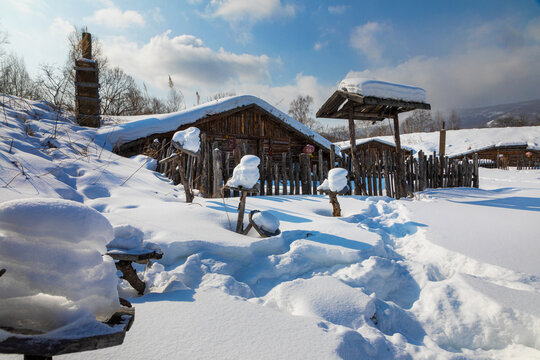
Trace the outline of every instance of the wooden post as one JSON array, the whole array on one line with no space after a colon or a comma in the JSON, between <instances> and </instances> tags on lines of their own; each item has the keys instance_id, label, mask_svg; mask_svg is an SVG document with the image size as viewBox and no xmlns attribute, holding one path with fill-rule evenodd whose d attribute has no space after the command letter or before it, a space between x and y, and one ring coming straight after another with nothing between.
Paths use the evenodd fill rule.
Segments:
<instances>
[{"instance_id":1,"label":"wooden post","mask_svg":"<svg viewBox=\"0 0 540 360\"><path fill-rule=\"evenodd\" d=\"M271 195L273 194L273 190L272 185L273 185L272 176L272 170L273 166L272 161L272 157L268 155L267 157L266 155L266 168L267 186L266 195Z\"/></svg>"},{"instance_id":2,"label":"wooden post","mask_svg":"<svg viewBox=\"0 0 540 360\"><path fill-rule=\"evenodd\" d=\"M334 192L328 192L329 198L331 203L333 207L333 216L336 217L340 217L341 215L341 210L340 205L337 199L337 194Z\"/></svg>"},{"instance_id":3,"label":"wooden post","mask_svg":"<svg viewBox=\"0 0 540 360\"><path fill-rule=\"evenodd\" d=\"M193 195L189 185L188 179L186 176L182 162L183 161L179 161L177 162L178 166L178 171L180 176L180 180L184 188L186 198L186 202L188 203L192 203L193 199ZM181 160L182 159L182 155L180 155L179 160Z\"/></svg>"},{"instance_id":4,"label":"wooden post","mask_svg":"<svg viewBox=\"0 0 540 360\"><path fill-rule=\"evenodd\" d=\"M402 154L400 135L398 114L393 115L394 125L394 137L396 149L396 181L395 198L398 199L405 195L405 189L403 184L404 180L403 167L403 152Z\"/></svg>"},{"instance_id":5,"label":"wooden post","mask_svg":"<svg viewBox=\"0 0 540 360\"><path fill-rule=\"evenodd\" d=\"M354 177L354 194L357 195L361 194L360 187L360 183L359 181L360 177L358 159L356 155L356 144L355 129L355 125L353 117L354 110L354 106L351 106L349 113L349 129L351 152L350 150L351 155L352 165Z\"/></svg>"},{"instance_id":6,"label":"wooden post","mask_svg":"<svg viewBox=\"0 0 540 360\"><path fill-rule=\"evenodd\" d=\"M318 154L318 178L320 182L322 182L324 178L323 169L323 150L321 149L319 149Z\"/></svg>"},{"instance_id":7,"label":"wooden post","mask_svg":"<svg viewBox=\"0 0 540 360\"><path fill-rule=\"evenodd\" d=\"M310 194L310 185L308 181L309 181L308 174L310 172L310 168L309 161L310 163L309 154L301 154L299 155L300 161L300 173L302 189L302 194L305 195Z\"/></svg>"},{"instance_id":8,"label":"wooden post","mask_svg":"<svg viewBox=\"0 0 540 360\"><path fill-rule=\"evenodd\" d=\"M473 159L473 170L474 174L473 185L475 188L479 188L479 176L478 157L478 153L475 153Z\"/></svg>"},{"instance_id":9,"label":"wooden post","mask_svg":"<svg viewBox=\"0 0 540 360\"><path fill-rule=\"evenodd\" d=\"M214 148L213 153L213 190L212 197L219 197L221 188L223 184L222 165L221 152L218 148Z\"/></svg>"},{"instance_id":10,"label":"wooden post","mask_svg":"<svg viewBox=\"0 0 540 360\"><path fill-rule=\"evenodd\" d=\"M287 153L283 151L282 155L281 168L282 172L283 186L283 195L288 195L288 191L287 187L288 183L287 166Z\"/></svg>"},{"instance_id":11,"label":"wooden post","mask_svg":"<svg viewBox=\"0 0 540 360\"><path fill-rule=\"evenodd\" d=\"M333 169L335 166L335 146L336 145L332 144L330 146L330 169Z\"/></svg>"},{"instance_id":12,"label":"wooden post","mask_svg":"<svg viewBox=\"0 0 540 360\"><path fill-rule=\"evenodd\" d=\"M442 123L442 128L440 131L439 151L439 155L442 156L446 155L445 154L446 136L445 122Z\"/></svg>"},{"instance_id":13,"label":"wooden post","mask_svg":"<svg viewBox=\"0 0 540 360\"><path fill-rule=\"evenodd\" d=\"M289 193L291 194L295 193L294 188L295 180L294 173L294 169L292 157L292 153L290 149L288 149L287 154L287 160L289 168L289 181L290 189Z\"/></svg>"},{"instance_id":14,"label":"wooden post","mask_svg":"<svg viewBox=\"0 0 540 360\"><path fill-rule=\"evenodd\" d=\"M241 190L240 195L240 200L238 208L238 216L237 220L236 233L238 233L242 234L243 232L243 222L244 218L245 206L247 194L247 192Z\"/></svg>"},{"instance_id":15,"label":"wooden post","mask_svg":"<svg viewBox=\"0 0 540 360\"><path fill-rule=\"evenodd\" d=\"M280 182L281 182L279 170L278 163L275 163L274 165L274 169L275 191L275 195L280 195Z\"/></svg>"}]
</instances>

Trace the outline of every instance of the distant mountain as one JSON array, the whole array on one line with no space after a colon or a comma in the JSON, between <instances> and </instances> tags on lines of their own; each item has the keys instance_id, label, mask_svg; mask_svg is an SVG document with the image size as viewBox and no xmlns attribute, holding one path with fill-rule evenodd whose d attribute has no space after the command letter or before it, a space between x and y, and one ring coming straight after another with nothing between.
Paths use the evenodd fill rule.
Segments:
<instances>
[{"instance_id":1,"label":"distant mountain","mask_svg":"<svg viewBox=\"0 0 540 360\"><path fill-rule=\"evenodd\" d=\"M461 109L456 111L461 120L461 124L462 128L472 128L485 127L488 122L503 117L509 116L518 117L522 115L526 115L530 121L536 117L540 117L540 99L528 101L484 107L476 108Z\"/></svg>"}]
</instances>

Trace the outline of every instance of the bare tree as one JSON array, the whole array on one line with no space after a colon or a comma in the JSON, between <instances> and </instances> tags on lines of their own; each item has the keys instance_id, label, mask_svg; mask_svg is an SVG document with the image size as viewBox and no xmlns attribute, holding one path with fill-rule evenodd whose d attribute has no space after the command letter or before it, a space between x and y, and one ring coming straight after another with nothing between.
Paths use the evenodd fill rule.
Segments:
<instances>
[{"instance_id":1,"label":"bare tree","mask_svg":"<svg viewBox=\"0 0 540 360\"><path fill-rule=\"evenodd\" d=\"M4 45L8 44L8 36L6 32L2 31L0 31L0 57L1 59L4 54L5 56L5 52L3 48L4 46Z\"/></svg>"},{"instance_id":2,"label":"bare tree","mask_svg":"<svg viewBox=\"0 0 540 360\"><path fill-rule=\"evenodd\" d=\"M289 108L289 114L294 118L308 127L313 128L316 123L315 119L311 117L311 108L313 104L313 98L309 95L304 96L298 95L296 99L291 102Z\"/></svg>"},{"instance_id":3,"label":"bare tree","mask_svg":"<svg viewBox=\"0 0 540 360\"><path fill-rule=\"evenodd\" d=\"M167 110L166 112L173 112L181 110L185 108L184 99L183 93L175 87L174 83L169 74L169 81L168 83L169 87L169 91L167 100L166 104Z\"/></svg>"},{"instance_id":4,"label":"bare tree","mask_svg":"<svg viewBox=\"0 0 540 360\"><path fill-rule=\"evenodd\" d=\"M403 133L428 132L436 130L435 125L431 116L431 112L426 110L414 110L411 115L407 117L402 125Z\"/></svg>"},{"instance_id":5,"label":"bare tree","mask_svg":"<svg viewBox=\"0 0 540 360\"><path fill-rule=\"evenodd\" d=\"M434 118L433 120L435 129L433 130L439 130L443 128L443 123L445 124L445 128L446 128L446 124L445 119L441 112L439 111L438 110L435 114Z\"/></svg>"},{"instance_id":6,"label":"bare tree","mask_svg":"<svg viewBox=\"0 0 540 360\"><path fill-rule=\"evenodd\" d=\"M236 96L236 92L234 91L221 91L217 93L216 93L211 96L207 97L207 102L208 102L221 99L224 98L234 96Z\"/></svg>"},{"instance_id":7,"label":"bare tree","mask_svg":"<svg viewBox=\"0 0 540 360\"><path fill-rule=\"evenodd\" d=\"M488 127L520 127L529 125L528 118L526 114L521 114L518 116L513 116L509 114L498 117L499 118L492 120L487 123Z\"/></svg>"},{"instance_id":8,"label":"bare tree","mask_svg":"<svg viewBox=\"0 0 540 360\"><path fill-rule=\"evenodd\" d=\"M15 95L16 96L31 99L35 99L39 98L39 90L38 88L28 74L23 58L12 54L8 54L0 60L0 93Z\"/></svg>"},{"instance_id":9,"label":"bare tree","mask_svg":"<svg viewBox=\"0 0 540 360\"><path fill-rule=\"evenodd\" d=\"M40 73L36 82L40 90L43 99L53 104L64 108L69 106L69 101L70 97L67 92L69 88L69 74L63 69L46 64L42 64L40 69Z\"/></svg>"},{"instance_id":10,"label":"bare tree","mask_svg":"<svg viewBox=\"0 0 540 360\"><path fill-rule=\"evenodd\" d=\"M457 129L461 129L461 120L457 114L458 113L454 110L452 110L450 116L448 120L447 128L450 129L456 130Z\"/></svg>"}]
</instances>

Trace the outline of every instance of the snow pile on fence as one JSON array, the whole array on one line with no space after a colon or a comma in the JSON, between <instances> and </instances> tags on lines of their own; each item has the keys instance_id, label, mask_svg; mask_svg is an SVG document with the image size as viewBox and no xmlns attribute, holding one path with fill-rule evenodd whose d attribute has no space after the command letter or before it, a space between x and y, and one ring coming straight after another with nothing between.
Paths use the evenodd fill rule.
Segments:
<instances>
[{"instance_id":1,"label":"snow pile on fence","mask_svg":"<svg viewBox=\"0 0 540 360\"><path fill-rule=\"evenodd\" d=\"M338 89L354 93L368 97L376 97L381 98L401 100L413 102L425 102L426 98L426 93L424 89L417 87L391 83L363 78L346 78L339 84Z\"/></svg>"},{"instance_id":2,"label":"snow pile on fence","mask_svg":"<svg viewBox=\"0 0 540 360\"><path fill-rule=\"evenodd\" d=\"M325 191L340 192L347 187L347 177L348 173L346 169L340 168L334 168L328 171L328 178L324 180L322 184L318 188L318 190Z\"/></svg>"},{"instance_id":3,"label":"snow pile on fence","mask_svg":"<svg viewBox=\"0 0 540 360\"><path fill-rule=\"evenodd\" d=\"M200 130L195 127L189 127L188 129L180 131L175 132L172 138L172 141L178 144L181 148L195 153L199 151L200 147Z\"/></svg>"},{"instance_id":4,"label":"snow pile on fence","mask_svg":"<svg viewBox=\"0 0 540 360\"><path fill-rule=\"evenodd\" d=\"M251 155L244 155L239 164L234 168L232 177L227 181L226 185L232 187L242 188L249 189L253 188L258 181L260 176L258 166L260 164L260 160L257 156Z\"/></svg>"},{"instance_id":5,"label":"snow pile on fence","mask_svg":"<svg viewBox=\"0 0 540 360\"><path fill-rule=\"evenodd\" d=\"M278 218L268 211L261 211L253 214L252 219L258 227L270 233L276 233L280 226L280 222Z\"/></svg>"},{"instance_id":6,"label":"snow pile on fence","mask_svg":"<svg viewBox=\"0 0 540 360\"><path fill-rule=\"evenodd\" d=\"M41 331L49 331L81 319L90 317L102 321L108 319L119 307L117 287L118 279L113 261L102 257L106 245L113 237L112 226L106 218L95 210L76 202L56 199L23 199L0 203L0 264L8 271L0 280L0 317L3 326Z\"/></svg>"}]
</instances>

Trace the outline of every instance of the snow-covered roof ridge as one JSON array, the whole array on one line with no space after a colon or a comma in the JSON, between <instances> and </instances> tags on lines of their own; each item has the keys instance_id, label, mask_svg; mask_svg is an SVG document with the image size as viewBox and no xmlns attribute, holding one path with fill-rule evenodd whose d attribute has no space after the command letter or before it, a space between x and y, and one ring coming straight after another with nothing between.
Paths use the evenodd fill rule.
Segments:
<instances>
[{"instance_id":1,"label":"snow-covered roof ridge","mask_svg":"<svg viewBox=\"0 0 540 360\"><path fill-rule=\"evenodd\" d=\"M466 154L494 147L511 146L526 146L527 149L534 150L540 150L540 126L529 126L527 127L489 128L473 129L447 130L446 135L446 155L452 157ZM426 153L438 152L439 148L439 131L438 132L402 134L401 136L402 148L407 148L411 149L416 153L421 150ZM356 144L359 145L372 141L376 141L386 143L395 146L393 136L382 136L362 139L357 139ZM350 148L349 141L335 142L335 145L342 150L346 150Z\"/></svg>"},{"instance_id":2,"label":"snow-covered roof ridge","mask_svg":"<svg viewBox=\"0 0 540 360\"><path fill-rule=\"evenodd\" d=\"M204 117L224 112L245 106L256 105L278 118L286 124L298 131L313 139L314 142L329 150L332 143L314 131L290 116L281 111L267 102L257 97L250 95L243 95L224 98L206 103L184 110L168 114L147 115L137 116L118 117L116 118L125 122L109 126L104 126L97 131L96 143L97 142L108 148L115 146L120 145L154 134L165 133L175 130L184 125L191 124Z\"/></svg>"},{"instance_id":3,"label":"snow-covered roof ridge","mask_svg":"<svg viewBox=\"0 0 540 360\"><path fill-rule=\"evenodd\" d=\"M338 86L338 90L356 93L360 95L367 96L390 99L402 100L406 101L424 103L426 100L426 91L419 87L404 85L382 81L364 78L345 78Z\"/></svg>"}]
</instances>

